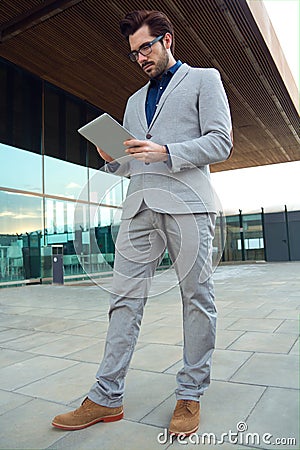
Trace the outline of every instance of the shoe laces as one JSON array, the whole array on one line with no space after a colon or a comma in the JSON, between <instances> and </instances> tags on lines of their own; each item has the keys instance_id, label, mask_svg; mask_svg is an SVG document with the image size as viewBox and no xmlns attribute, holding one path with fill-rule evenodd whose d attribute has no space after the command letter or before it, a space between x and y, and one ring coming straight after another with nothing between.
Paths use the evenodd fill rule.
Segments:
<instances>
[{"instance_id":1,"label":"shoe laces","mask_svg":"<svg viewBox=\"0 0 300 450\"><path fill-rule=\"evenodd\" d=\"M182 400L183 405L188 406L191 404L191 400L184 399L183 402Z\"/></svg>"},{"instance_id":2,"label":"shoe laces","mask_svg":"<svg viewBox=\"0 0 300 450\"><path fill-rule=\"evenodd\" d=\"M190 406L191 402L190 400L182 399L184 400L180 400L177 405L177 410L186 409Z\"/></svg>"},{"instance_id":3,"label":"shoe laces","mask_svg":"<svg viewBox=\"0 0 300 450\"><path fill-rule=\"evenodd\" d=\"M186 407L190 406L191 402L191 400L183 399L182 401L181 399L180 406L185 407Z\"/></svg>"},{"instance_id":4,"label":"shoe laces","mask_svg":"<svg viewBox=\"0 0 300 450\"><path fill-rule=\"evenodd\" d=\"M93 403L87 396L83 401L81 405L82 406L83 406L87 409L89 409L93 404Z\"/></svg>"},{"instance_id":5,"label":"shoe laces","mask_svg":"<svg viewBox=\"0 0 300 450\"><path fill-rule=\"evenodd\" d=\"M188 410L191 414L192 412L191 406L192 406L194 401L186 399L183 399L179 401L176 407L176 412L180 413L186 410Z\"/></svg>"}]
</instances>

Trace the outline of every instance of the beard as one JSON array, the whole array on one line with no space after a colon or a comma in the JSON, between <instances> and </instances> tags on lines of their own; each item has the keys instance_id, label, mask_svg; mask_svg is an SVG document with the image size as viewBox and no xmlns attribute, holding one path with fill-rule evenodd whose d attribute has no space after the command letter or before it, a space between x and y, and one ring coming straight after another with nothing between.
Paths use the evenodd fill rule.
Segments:
<instances>
[{"instance_id":1,"label":"beard","mask_svg":"<svg viewBox=\"0 0 300 450\"><path fill-rule=\"evenodd\" d=\"M169 62L169 56L167 51L163 46L162 48L162 52L160 57L154 66L153 65L153 69L148 75L152 78L160 78L166 70L168 66ZM147 64L146 62L145 65Z\"/></svg>"}]
</instances>

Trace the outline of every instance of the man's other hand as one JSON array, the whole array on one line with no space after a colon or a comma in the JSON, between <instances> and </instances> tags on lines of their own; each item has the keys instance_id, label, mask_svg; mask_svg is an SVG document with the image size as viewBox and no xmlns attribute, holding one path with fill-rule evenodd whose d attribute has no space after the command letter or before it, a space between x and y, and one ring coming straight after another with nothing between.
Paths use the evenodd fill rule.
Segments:
<instances>
[{"instance_id":1,"label":"man's other hand","mask_svg":"<svg viewBox=\"0 0 300 450\"><path fill-rule=\"evenodd\" d=\"M168 160L168 155L166 147L162 145L155 143L151 141L145 141L132 139L124 142L124 144L127 148L125 152L133 157L138 160L148 163L164 161Z\"/></svg>"},{"instance_id":2,"label":"man's other hand","mask_svg":"<svg viewBox=\"0 0 300 450\"><path fill-rule=\"evenodd\" d=\"M99 154L101 158L107 162L113 162L114 160L111 156L104 152L101 148L97 147L96 147Z\"/></svg>"}]
</instances>

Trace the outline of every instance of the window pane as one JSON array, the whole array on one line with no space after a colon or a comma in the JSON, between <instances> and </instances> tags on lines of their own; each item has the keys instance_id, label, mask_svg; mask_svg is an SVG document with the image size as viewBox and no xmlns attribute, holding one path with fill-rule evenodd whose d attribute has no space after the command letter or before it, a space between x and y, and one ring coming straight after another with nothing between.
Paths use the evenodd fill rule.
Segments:
<instances>
[{"instance_id":1,"label":"window pane","mask_svg":"<svg viewBox=\"0 0 300 450\"><path fill-rule=\"evenodd\" d=\"M85 117L85 109L83 104L71 99L67 97L66 100L66 148L67 160L74 163L86 166L87 163L86 158L87 144L87 140L80 135L77 130L86 122Z\"/></svg>"},{"instance_id":2,"label":"window pane","mask_svg":"<svg viewBox=\"0 0 300 450\"><path fill-rule=\"evenodd\" d=\"M0 59L0 89L1 95L0 118L0 141L9 145L28 150L37 153L41 153L41 130L42 108L42 81L17 67Z\"/></svg>"},{"instance_id":3,"label":"window pane","mask_svg":"<svg viewBox=\"0 0 300 450\"><path fill-rule=\"evenodd\" d=\"M56 195L73 199L76 199L79 195L82 200L88 200L87 177L87 168L51 157L45 155L44 159L45 177L45 193L49 195Z\"/></svg>"},{"instance_id":4,"label":"window pane","mask_svg":"<svg viewBox=\"0 0 300 450\"><path fill-rule=\"evenodd\" d=\"M35 192L42 192L42 156L30 152L5 145L0 143L0 165L1 169L0 184L3 187L7 187Z\"/></svg>"},{"instance_id":5,"label":"window pane","mask_svg":"<svg viewBox=\"0 0 300 450\"><path fill-rule=\"evenodd\" d=\"M40 231L42 228L42 200L43 199L28 195L14 194L8 192L0 191L0 234L12 234L14 235L27 232Z\"/></svg>"},{"instance_id":6,"label":"window pane","mask_svg":"<svg viewBox=\"0 0 300 450\"><path fill-rule=\"evenodd\" d=\"M8 90L9 90L8 85L9 81L8 80L8 73L7 66L0 62L0 90L1 94L0 109L0 141L8 143L9 142L8 123L10 118L8 116L9 112L9 108L8 99L9 95Z\"/></svg>"},{"instance_id":7,"label":"window pane","mask_svg":"<svg viewBox=\"0 0 300 450\"><path fill-rule=\"evenodd\" d=\"M243 225L245 244L247 241L247 246L245 245L246 253L245 256L246 260L264 260L265 257L262 243L263 242L263 238L262 219L261 214L250 214L248 215L243 215Z\"/></svg>"},{"instance_id":8,"label":"window pane","mask_svg":"<svg viewBox=\"0 0 300 450\"><path fill-rule=\"evenodd\" d=\"M89 245L85 245L86 237L82 230L80 226L87 228L87 222L86 221L88 205L83 205L79 204L78 209L80 212L80 224L77 225L79 229L80 233L76 229L76 225L74 221L74 215L76 204L76 202L70 202L52 199L46 199L45 203L46 217L45 244L47 247L43 250L47 250L49 255L51 256L51 250L49 253L48 249L55 244L63 244L63 252L64 276L82 274L83 270L80 259L83 248L89 254ZM80 239L81 248L79 252L76 253L74 245L74 239ZM48 273L43 275L52 277L52 273L48 268Z\"/></svg>"},{"instance_id":9,"label":"window pane","mask_svg":"<svg viewBox=\"0 0 300 450\"><path fill-rule=\"evenodd\" d=\"M224 253L226 261L237 261L242 260L241 241L240 225L239 220L239 216L227 216L226 219L226 243Z\"/></svg>"},{"instance_id":10,"label":"window pane","mask_svg":"<svg viewBox=\"0 0 300 450\"><path fill-rule=\"evenodd\" d=\"M86 104L75 97L58 88L46 82L45 89L45 154L85 166L87 165L87 150L88 142L76 131L87 122L87 117Z\"/></svg>"},{"instance_id":11,"label":"window pane","mask_svg":"<svg viewBox=\"0 0 300 450\"><path fill-rule=\"evenodd\" d=\"M107 205L111 205L118 206L122 203L123 199L123 187L122 178L114 175L92 169L89 169L90 191L90 201L93 202Z\"/></svg>"},{"instance_id":12,"label":"window pane","mask_svg":"<svg viewBox=\"0 0 300 450\"><path fill-rule=\"evenodd\" d=\"M6 192L0 190L0 281L8 281L32 278L39 278L41 273L41 250L40 252L42 221L42 199L27 195L19 195Z\"/></svg>"},{"instance_id":13,"label":"window pane","mask_svg":"<svg viewBox=\"0 0 300 450\"><path fill-rule=\"evenodd\" d=\"M98 169L104 166L104 160L101 158L93 144L86 140L87 144L88 153L87 158L88 156L88 161L87 165L91 168ZM104 111L94 107L91 105L87 105L87 118L86 123L87 123L93 120L102 114Z\"/></svg>"},{"instance_id":14,"label":"window pane","mask_svg":"<svg viewBox=\"0 0 300 450\"><path fill-rule=\"evenodd\" d=\"M49 245L60 243L62 244L71 240L73 240L74 236L75 227L74 220L74 214L75 210L76 202L69 202L60 200L50 199L46 199L45 202L46 230L45 229L46 239L46 243ZM89 205L79 205L80 211L87 209ZM87 228L87 224L85 220L84 224Z\"/></svg>"},{"instance_id":15,"label":"window pane","mask_svg":"<svg viewBox=\"0 0 300 450\"><path fill-rule=\"evenodd\" d=\"M37 153L41 153L41 126L42 110L41 106L42 96L41 81L34 78L28 75L23 71L15 71L14 84L13 88L14 90L13 94L14 122L13 132L14 138L12 144L17 147L26 149Z\"/></svg>"},{"instance_id":16,"label":"window pane","mask_svg":"<svg viewBox=\"0 0 300 450\"><path fill-rule=\"evenodd\" d=\"M61 108L60 107L60 99L58 91L50 88L47 84L45 84L44 105L45 127L44 136L45 154L65 159L65 151L64 144L60 138L60 130L65 129L64 124L60 115Z\"/></svg>"}]
</instances>

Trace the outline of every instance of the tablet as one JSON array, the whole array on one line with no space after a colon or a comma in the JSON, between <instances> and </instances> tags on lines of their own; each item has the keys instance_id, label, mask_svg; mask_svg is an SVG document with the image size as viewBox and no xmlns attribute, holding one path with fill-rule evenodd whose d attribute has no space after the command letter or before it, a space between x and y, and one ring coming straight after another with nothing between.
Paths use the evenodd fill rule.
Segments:
<instances>
[{"instance_id":1,"label":"tablet","mask_svg":"<svg viewBox=\"0 0 300 450\"><path fill-rule=\"evenodd\" d=\"M107 113L106 112L92 121L80 128L78 132L88 140L101 149L113 158L116 159L129 155L125 153L126 147L122 144L125 140L134 138L134 136Z\"/></svg>"}]
</instances>

